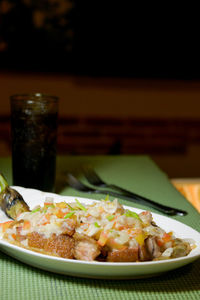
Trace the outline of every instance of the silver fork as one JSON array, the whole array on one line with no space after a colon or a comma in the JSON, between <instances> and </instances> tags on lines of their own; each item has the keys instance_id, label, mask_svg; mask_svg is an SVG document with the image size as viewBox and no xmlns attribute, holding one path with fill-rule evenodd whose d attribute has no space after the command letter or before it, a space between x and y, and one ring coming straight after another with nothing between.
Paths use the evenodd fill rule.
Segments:
<instances>
[{"instance_id":1,"label":"silver fork","mask_svg":"<svg viewBox=\"0 0 200 300\"><path fill-rule=\"evenodd\" d=\"M128 195L118 193L113 191L101 189L90 187L84 184L77 179L72 174L68 173L67 176L67 181L70 186L76 190L89 193L96 193L114 196L114 197L123 199L128 200L133 202L151 207L165 214L170 215L178 215L182 216L187 214L187 212L173 208L157 203L151 200L144 197L139 197L141 198L135 197L134 193L132 196L127 194Z\"/></svg>"},{"instance_id":2,"label":"silver fork","mask_svg":"<svg viewBox=\"0 0 200 300\"><path fill-rule=\"evenodd\" d=\"M116 185L107 183L101 179L93 169L89 167L85 168L84 166L83 171L85 176L89 183L95 186L102 187L110 188L118 191L122 193L123 194L130 196L141 197L141 196L136 194Z\"/></svg>"}]
</instances>

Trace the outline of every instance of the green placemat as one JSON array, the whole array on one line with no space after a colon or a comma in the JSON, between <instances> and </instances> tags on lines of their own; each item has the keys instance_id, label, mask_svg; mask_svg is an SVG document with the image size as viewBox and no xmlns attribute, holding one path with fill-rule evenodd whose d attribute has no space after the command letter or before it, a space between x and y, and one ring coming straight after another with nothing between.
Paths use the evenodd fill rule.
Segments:
<instances>
[{"instance_id":1,"label":"green placemat","mask_svg":"<svg viewBox=\"0 0 200 300\"><path fill-rule=\"evenodd\" d=\"M92 157L88 156L70 156L68 157L59 157L57 161L57 192L63 195L71 195L84 197L94 199L102 199L105 195L83 193L75 191L67 186L65 176L66 172L71 172L83 181L87 182L82 175L81 168L82 166L89 165L93 167L97 172L106 182L113 183L134 192L144 196L162 204L182 209L187 210L188 215L184 217L178 216L172 217L200 231L200 215L197 211L174 187L169 180L167 175L158 167L150 157L146 156L98 156ZM124 204L143 209L149 209L145 206L121 199L120 202ZM157 212L156 210L152 209L152 211Z\"/></svg>"},{"instance_id":2,"label":"green placemat","mask_svg":"<svg viewBox=\"0 0 200 300\"><path fill-rule=\"evenodd\" d=\"M200 260L181 268L158 277L143 279L120 281L75 278L43 271L23 264L0 252L0 300L25 299L40 299L49 300L54 299L85 300L132 299L146 299L167 299L198 299L200 295ZM57 161L57 177L56 188L59 193L65 195L76 195L89 198L99 199L105 196L97 195L89 195L82 193L78 193L66 186L65 179L65 172L71 171L82 179L80 171L80 166L89 164L93 166L102 178L112 183L118 184L126 188L139 193L161 203L185 209L188 211L188 215L184 217L172 217L187 224L199 231L200 225L200 216L193 206L180 195L170 183L167 177L154 163L149 157L143 156L88 157L71 157L59 157ZM11 168L10 159L0 159L0 170L6 175L11 185ZM120 200L122 203L145 209L147 208L127 201Z\"/></svg>"}]
</instances>

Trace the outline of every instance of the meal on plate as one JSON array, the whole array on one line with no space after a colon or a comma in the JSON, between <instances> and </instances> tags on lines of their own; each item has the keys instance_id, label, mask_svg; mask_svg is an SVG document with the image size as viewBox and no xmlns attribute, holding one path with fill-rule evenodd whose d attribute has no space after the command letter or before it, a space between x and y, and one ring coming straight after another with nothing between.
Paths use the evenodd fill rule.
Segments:
<instances>
[{"instance_id":1,"label":"meal on plate","mask_svg":"<svg viewBox=\"0 0 200 300\"><path fill-rule=\"evenodd\" d=\"M170 259L188 255L195 246L193 242L187 240L176 238L172 232L167 232L158 226L154 221L152 215L149 211L145 211L138 214L130 210L126 209L115 199L111 202L107 196L104 200L92 202L86 205L76 199L71 203L63 202L55 203L53 198L47 197L43 206L37 206L31 211L25 209L16 216L15 220L0 224L0 232L4 239L12 243L25 248L45 254L66 258L88 261L127 262L137 262Z\"/></svg>"}]
</instances>

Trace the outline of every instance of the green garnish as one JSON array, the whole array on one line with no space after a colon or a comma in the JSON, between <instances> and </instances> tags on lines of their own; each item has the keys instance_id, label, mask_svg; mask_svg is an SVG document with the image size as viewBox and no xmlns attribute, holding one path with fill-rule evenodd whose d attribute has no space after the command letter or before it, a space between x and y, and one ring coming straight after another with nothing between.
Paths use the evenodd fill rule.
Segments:
<instances>
[{"instance_id":1,"label":"green garnish","mask_svg":"<svg viewBox=\"0 0 200 300\"><path fill-rule=\"evenodd\" d=\"M72 210L74 210L74 209L70 204L66 203L68 207Z\"/></svg>"},{"instance_id":2,"label":"green garnish","mask_svg":"<svg viewBox=\"0 0 200 300\"><path fill-rule=\"evenodd\" d=\"M100 228L100 226L96 221L94 224L95 227Z\"/></svg>"},{"instance_id":3,"label":"green garnish","mask_svg":"<svg viewBox=\"0 0 200 300\"><path fill-rule=\"evenodd\" d=\"M78 200L79 199L75 199L76 203L77 203L77 207L82 210L84 211L88 211L87 210Z\"/></svg>"},{"instance_id":4,"label":"green garnish","mask_svg":"<svg viewBox=\"0 0 200 300\"><path fill-rule=\"evenodd\" d=\"M127 210L125 214L126 217L130 217L137 218L135 219L141 220L138 214L129 210Z\"/></svg>"},{"instance_id":5,"label":"green garnish","mask_svg":"<svg viewBox=\"0 0 200 300\"><path fill-rule=\"evenodd\" d=\"M114 215L110 215L106 217L109 221L112 221L114 219Z\"/></svg>"},{"instance_id":6,"label":"green garnish","mask_svg":"<svg viewBox=\"0 0 200 300\"><path fill-rule=\"evenodd\" d=\"M37 208L37 209L31 211L31 213L35 213L39 211L40 211L41 208Z\"/></svg>"},{"instance_id":7,"label":"green garnish","mask_svg":"<svg viewBox=\"0 0 200 300\"><path fill-rule=\"evenodd\" d=\"M74 212L67 213L64 217L64 219L69 218L73 215L74 215L75 212L73 211Z\"/></svg>"},{"instance_id":8,"label":"green garnish","mask_svg":"<svg viewBox=\"0 0 200 300\"><path fill-rule=\"evenodd\" d=\"M109 201L109 195L110 194L106 195L105 200L105 201Z\"/></svg>"}]
</instances>

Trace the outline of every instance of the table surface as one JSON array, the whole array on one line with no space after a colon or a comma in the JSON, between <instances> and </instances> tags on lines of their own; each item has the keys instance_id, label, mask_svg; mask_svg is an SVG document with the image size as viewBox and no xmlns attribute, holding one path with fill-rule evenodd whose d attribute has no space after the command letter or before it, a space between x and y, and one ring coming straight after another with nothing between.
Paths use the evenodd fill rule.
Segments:
<instances>
[{"instance_id":1,"label":"table surface","mask_svg":"<svg viewBox=\"0 0 200 300\"><path fill-rule=\"evenodd\" d=\"M129 280L105 280L76 278L47 272L24 264L0 252L0 300L22 299L70 299L88 299L86 300L105 299L160 299L198 299L200 295L200 260L181 268L153 278ZM56 192L63 195L74 196L78 196L96 199L101 199L103 195L81 193L73 190L66 185L65 176L66 172L71 172L82 179L81 168L85 165L89 165L95 168L99 175L110 183L114 183L161 203L184 209L188 211L188 215L183 217L177 216L173 218L182 222L200 231L200 215L195 209L171 184L166 174L147 156L68 156L57 158ZM0 170L6 177L9 183L12 184L11 167L11 158L0 158ZM119 199L121 203L135 207L146 209L147 207Z\"/></svg>"}]
</instances>

